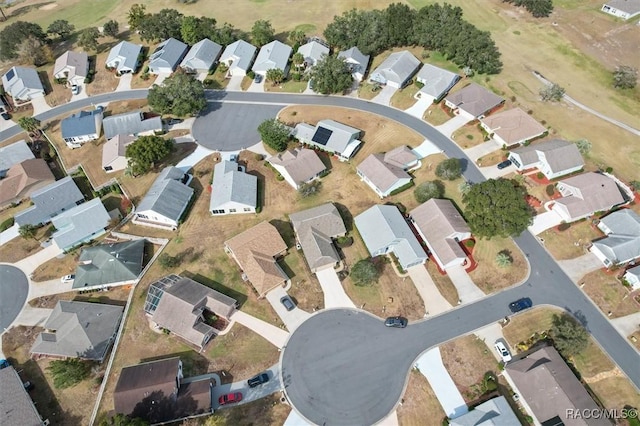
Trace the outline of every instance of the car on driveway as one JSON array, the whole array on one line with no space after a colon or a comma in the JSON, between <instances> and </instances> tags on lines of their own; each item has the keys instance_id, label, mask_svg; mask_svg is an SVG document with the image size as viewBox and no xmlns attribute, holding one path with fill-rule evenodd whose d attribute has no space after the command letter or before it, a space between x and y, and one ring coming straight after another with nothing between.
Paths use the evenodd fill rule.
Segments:
<instances>
[{"instance_id":1,"label":"car on driveway","mask_svg":"<svg viewBox=\"0 0 640 426\"><path fill-rule=\"evenodd\" d=\"M71 87L72 96L73 95L78 95L80 92L80 88L77 84L73 84Z\"/></svg>"},{"instance_id":2,"label":"car on driveway","mask_svg":"<svg viewBox=\"0 0 640 426\"><path fill-rule=\"evenodd\" d=\"M404 328L407 326L408 322L406 318L398 316L394 316L396 317L388 317L385 321L385 325L386 327L397 328Z\"/></svg>"},{"instance_id":3,"label":"car on driveway","mask_svg":"<svg viewBox=\"0 0 640 426\"><path fill-rule=\"evenodd\" d=\"M3 112L0 114L4 120L10 120L11 118L11 117L7 112Z\"/></svg>"},{"instance_id":4,"label":"car on driveway","mask_svg":"<svg viewBox=\"0 0 640 426\"><path fill-rule=\"evenodd\" d=\"M497 341L494 346L501 358L504 363L511 361L512 357L509 351L506 347L501 341Z\"/></svg>"},{"instance_id":5,"label":"car on driveway","mask_svg":"<svg viewBox=\"0 0 640 426\"><path fill-rule=\"evenodd\" d=\"M516 313L526 309L532 307L532 302L530 298L521 298L509 304L509 307L512 313Z\"/></svg>"},{"instance_id":6,"label":"car on driveway","mask_svg":"<svg viewBox=\"0 0 640 426\"><path fill-rule=\"evenodd\" d=\"M287 311L291 311L295 308L295 304L294 303L289 296L285 296L281 298L280 301Z\"/></svg>"},{"instance_id":7,"label":"car on driveway","mask_svg":"<svg viewBox=\"0 0 640 426\"><path fill-rule=\"evenodd\" d=\"M6 368L10 366L10 363L5 359L0 359L0 369L2 369Z\"/></svg>"},{"instance_id":8,"label":"car on driveway","mask_svg":"<svg viewBox=\"0 0 640 426\"><path fill-rule=\"evenodd\" d=\"M170 126L182 123L185 120L176 118L171 118L166 121L166 124Z\"/></svg>"},{"instance_id":9,"label":"car on driveway","mask_svg":"<svg viewBox=\"0 0 640 426\"><path fill-rule=\"evenodd\" d=\"M254 82L257 83L261 83L262 79L262 75L258 74L256 74L254 78Z\"/></svg>"},{"instance_id":10,"label":"car on driveway","mask_svg":"<svg viewBox=\"0 0 640 426\"><path fill-rule=\"evenodd\" d=\"M507 158L507 160L500 162L497 166L498 169L503 169L511 165L512 164L511 160L508 160Z\"/></svg>"},{"instance_id":11,"label":"car on driveway","mask_svg":"<svg viewBox=\"0 0 640 426\"><path fill-rule=\"evenodd\" d=\"M253 388L268 382L269 381L269 377L267 373L263 372L251 378L247 381L248 387Z\"/></svg>"},{"instance_id":12,"label":"car on driveway","mask_svg":"<svg viewBox=\"0 0 640 426\"><path fill-rule=\"evenodd\" d=\"M75 275L73 274L69 274L71 275L66 275L61 278L61 282L64 283L72 283L74 280L75 279Z\"/></svg>"},{"instance_id":13,"label":"car on driveway","mask_svg":"<svg viewBox=\"0 0 640 426\"><path fill-rule=\"evenodd\" d=\"M218 401L220 405L225 405L227 404L240 402L242 399L242 393L240 392L235 392L226 394L220 396Z\"/></svg>"}]
</instances>

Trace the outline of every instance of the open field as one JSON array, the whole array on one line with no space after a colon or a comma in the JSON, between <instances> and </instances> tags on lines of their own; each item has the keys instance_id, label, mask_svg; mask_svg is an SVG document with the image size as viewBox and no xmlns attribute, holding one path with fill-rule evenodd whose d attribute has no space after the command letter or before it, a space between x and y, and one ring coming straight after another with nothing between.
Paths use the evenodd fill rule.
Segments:
<instances>
[{"instance_id":1,"label":"open field","mask_svg":"<svg viewBox=\"0 0 640 426\"><path fill-rule=\"evenodd\" d=\"M446 416L441 406L436 397L434 392L426 378L417 369L412 369L408 380L407 387L404 394L402 405L398 407L397 411L398 421L401 426L441 426L443 420Z\"/></svg>"}]
</instances>

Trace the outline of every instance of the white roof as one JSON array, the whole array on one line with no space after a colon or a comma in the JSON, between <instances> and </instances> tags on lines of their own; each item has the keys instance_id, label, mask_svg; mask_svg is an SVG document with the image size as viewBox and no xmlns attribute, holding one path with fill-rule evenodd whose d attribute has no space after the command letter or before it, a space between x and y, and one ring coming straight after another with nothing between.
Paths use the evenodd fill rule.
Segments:
<instances>
[{"instance_id":1,"label":"white roof","mask_svg":"<svg viewBox=\"0 0 640 426\"><path fill-rule=\"evenodd\" d=\"M298 48L297 52L302 54L307 62L311 65L315 65L323 56L328 55L330 51L328 47L316 41L312 41L303 45Z\"/></svg>"},{"instance_id":2,"label":"white roof","mask_svg":"<svg viewBox=\"0 0 640 426\"><path fill-rule=\"evenodd\" d=\"M257 178L244 172L238 171L238 163L223 160L214 167L214 172L210 205L210 210L215 210L230 202L234 202L255 208L257 205Z\"/></svg>"},{"instance_id":3,"label":"white roof","mask_svg":"<svg viewBox=\"0 0 640 426\"><path fill-rule=\"evenodd\" d=\"M219 61L226 61L230 59L233 61L229 68L231 69L238 68L244 70L248 70L257 49L256 47L243 40L237 40L237 41L227 46L221 56Z\"/></svg>"},{"instance_id":4,"label":"white roof","mask_svg":"<svg viewBox=\"0 0 640 426\"><path fill-rule=\"evenodd\" d=\"M289 58L292 52L292 48L289 46L276 40L275 40L268 44L261 47L252 69L255 72L263 71L265 72L271 69L279 69L283 71L287 68Z\"/></svg>"},{"instance_id":5,"label":"white roof","mask_svg":"<svg viewBox=\"0 0 640 426\"><path fill-rule=\"evenodd\" d=\"M460 78L458 74L448 71L430 64L424 64L423 66L417 75L416 79L424 84L420 91L436 99L440 99Z\"/></svg>"}]
</instances>

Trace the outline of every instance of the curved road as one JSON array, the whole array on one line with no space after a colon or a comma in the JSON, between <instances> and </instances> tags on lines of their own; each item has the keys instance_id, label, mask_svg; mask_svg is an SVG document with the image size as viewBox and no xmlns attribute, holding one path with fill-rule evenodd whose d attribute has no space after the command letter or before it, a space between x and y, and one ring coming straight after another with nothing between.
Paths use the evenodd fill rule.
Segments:
<instances>
[{"instance_id":1,"label":"curved road","mask_svg":"<svg viewBox=\"0 0 640 426\"><path fill-rule=\"evenodd\" d=\"M19 269L13 266L5 264L0 264L0 334L8 327L12 324L21 311L27 298L29 287L29 283L25 274Z\"/></svg>"},{"instance_id":2,"label":"curved road","mask_svg":"<svg viewBox=\"0 0 640 426\"><path fill-rule=\"evenodd\" d=\"M363 419L382 419L399 400L411 362L406 359L413 359L424 350L493 322L509 314L507 304L521 297L530 297L536 305L545 304L558 306L571 312L580 319L603 349L625 373L636 387L640 389L640 355L617 331L595 305L569 278L550 255L528 231L513 239L528 258L531 268L531 274L526 283L413 325L404 330L392 330L405 334L406 339L402 339L403 359L399 364L389 357L385 360L381 352L376 358L367 354L379 343L387 347L397 338L393 335L378 341L361 337L356 343L360 349L356 352L350 349L351 345L334 347L331 356L304 358L315 352L306 348L315 348L318 354L334 340L339 341L343 329L348 330L351 324L337 328L318 326L326 314L320 313L312 318L321 318L303 325L293 334L283 354L283 375L287 392L296 408L309 419L320 424L327 416L331 416L331 423L346 424L358 418L364 420L350 423L371 423ZM271 93L227 92L207 91L209 102L268 105L289 104L326 105L358 109L388 117L415 130L440 148L448 156L465 160L464 175L469 182L480 182L486 179L457 145L426 123L397 109L353 98ZM142 89L95 96L54 108L35 117L43 122L93 104L122 100L146 98L147 89ZM388 395L376 407L364 413L354 409L354 405L344 406L345 402L363 397L368 392ZM380 386L366 389L357 385L359 380L367 380L364 376L380 373L380 362L385 368L385 373L380 376ZM0 133L0 141L22 132L18 127ZM319 398L328 398L326 408L322 409L323 404L313 401ZM342 412L330 411L342 407Z\"/></svg>"}]
</instances>

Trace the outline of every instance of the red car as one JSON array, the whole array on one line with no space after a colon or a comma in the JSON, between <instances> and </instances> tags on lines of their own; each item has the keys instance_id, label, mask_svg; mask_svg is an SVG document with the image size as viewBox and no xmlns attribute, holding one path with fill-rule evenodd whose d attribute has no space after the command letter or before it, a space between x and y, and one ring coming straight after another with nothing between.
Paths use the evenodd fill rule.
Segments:
<instances>
[{"instance_id":1,"label":"red car","mask_svg":"<svg viewBox=\"0 0 640 426\"><path fill-rule=\"evenodd\" d=\"M240 392L236 392L234 393L230 393L223 395L219 397L219 404L221 405L225 405L231 403L236 403L241 401L242 399L242 393Z\"/></svg>"}]
</instances>

